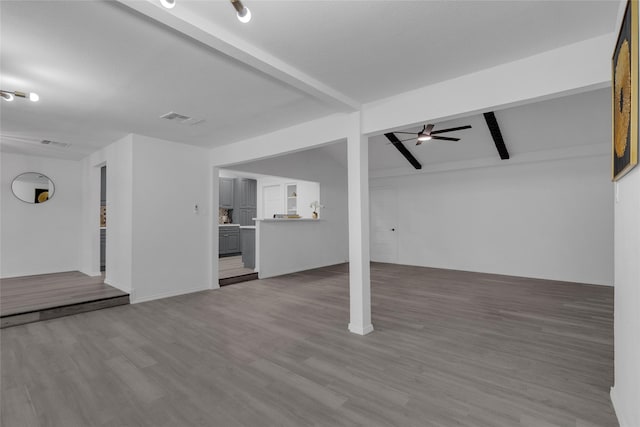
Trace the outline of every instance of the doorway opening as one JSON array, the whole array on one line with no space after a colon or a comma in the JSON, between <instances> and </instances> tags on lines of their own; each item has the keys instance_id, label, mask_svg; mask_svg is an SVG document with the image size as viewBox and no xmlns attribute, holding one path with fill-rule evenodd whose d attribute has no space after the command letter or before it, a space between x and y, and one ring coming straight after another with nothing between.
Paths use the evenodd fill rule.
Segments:
<instances>
[{"instance_id":1,"label":"doorway opening","mask_svg":"<svg viewBox=\"0 0 640 427\"><path fill-rule=\"evenodd\" d=\"M320 184L316 182L236 170L222 169L219 173L219 195L218 234L219 240L218 277L220 286L258 279L261 266L259 244L260 240L267 247L276 247L283 244L287 237L287 229L281 229L282 234L263 236L260 225L263 221L291 221L312 219L314 211L313 204L319 205ZM270 265L261 265L268 269Z\"/></svg>"},{"instance_id":2,"label":"doorway opening","mask_svg":"<svg viewBox=\"0 0 640 427\"><path fill-rule=\"evenodd\" d=\"M258 279L258 273L255 267L255 219L257 215L257 180L253 177L246 176L226 170L221 170L219 176L219 194L218 235L219 239L218 278L220 286L228 285Z\"/></svg>"},{"instance_id":3,"label":"doorway opening","mask_svg":"<svg viewBox=\"0 0 640 427\"><path fill-rule=\"evenodd\" d=\"M106 165L101 167L100 186L100 221L99 225L100 229L100 271L104 277L106 269L106 238L107 228L106 224L107 218L106 219L107 211L107 199L106 195L107 191L107 168Z\"/></svg>"}]
</instances>

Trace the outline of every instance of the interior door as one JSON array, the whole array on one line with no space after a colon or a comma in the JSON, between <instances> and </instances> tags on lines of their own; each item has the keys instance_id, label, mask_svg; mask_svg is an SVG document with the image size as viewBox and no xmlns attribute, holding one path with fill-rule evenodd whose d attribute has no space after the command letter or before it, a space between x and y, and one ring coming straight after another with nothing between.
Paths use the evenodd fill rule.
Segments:
<instances>
[{"instance_id":1,"label":"interior door","mask_svg":"<svg viewBox=\"0 0 640 427\"><path fill-rule=\"evenodd\" d=\"M372 188L370 194L370 255L372 261L392 263L398 263L398 236L397 217L399 209L398 206L396 189L384 187L386 188Z\"/></svg>"},{"instance_id":2,"label":"interior door","mask_svg":"<svg viewBox=\"0 0 640 427\"><path fill-rule=\"evenodd\" d=\"M280 214L284 213L283 205L284 207L282 196L283 198L281 187L280 185L272 185L268 186L263 186L263 208L264 218L273 218L273 214Z\"/></svg>"}]
</instances>

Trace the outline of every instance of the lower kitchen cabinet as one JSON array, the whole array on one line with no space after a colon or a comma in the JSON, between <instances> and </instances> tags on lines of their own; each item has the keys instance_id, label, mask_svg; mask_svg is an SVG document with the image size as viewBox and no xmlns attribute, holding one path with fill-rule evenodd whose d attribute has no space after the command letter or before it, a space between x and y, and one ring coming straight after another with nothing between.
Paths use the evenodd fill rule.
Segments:
<instances>
[{"instance_id":1,"label":"lower kitchen cabinet","mask_svg":"<svg viewBox=\"0 0 640 427\"><path fill-rule=\"evenodd\" d=\"M106 229L102 228L100 230L100 271L103 272L105 271L106 263Z\"/></svg>"},{"instance_id":2,"label":"lower kitchen cabinet","mask_svg":"<svg viewBox=\"0 0 640 427\"><path fill-rule=\"evenodd\" d=\"M236 254L240 253L240 234L239 227L232 226L228 227L221 226L219 229L219 255L222 256Z\"/></svg>"},{"instance_id":3,"label":"lower kitchen cabinet","mask_svg":"<svg viewBox=\"0 0 640 427\"><path fill-rule=\"evenodd\" d=\"M245 268L249 268L251 269L255 268L255 229L251 228L241 228L241 238L243 251L242 252L242 260Z\"/></svg>"}]
</instances>

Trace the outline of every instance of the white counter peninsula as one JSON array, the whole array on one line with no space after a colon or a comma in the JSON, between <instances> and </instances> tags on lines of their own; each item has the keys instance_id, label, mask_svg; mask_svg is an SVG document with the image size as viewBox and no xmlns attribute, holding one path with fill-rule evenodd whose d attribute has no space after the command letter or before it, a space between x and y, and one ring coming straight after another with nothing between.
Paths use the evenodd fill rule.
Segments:
<instances>
[{"instance_id":1,"label":"white counter peninsula","mask_svg":"<svg viewBox=\"0 0 640 427\"><path fill-rule=\"evenodd\" d=\"M256 227L256 269L259 273L259 278L266 278L320 267L328 265L335 264L334 256L326 249L332 245L330 241L332 233L327 232L331 224L321 219L301 218L290 219L284 218L269 218L267 219L255 219Z\"/></svg>"}]
</instances>

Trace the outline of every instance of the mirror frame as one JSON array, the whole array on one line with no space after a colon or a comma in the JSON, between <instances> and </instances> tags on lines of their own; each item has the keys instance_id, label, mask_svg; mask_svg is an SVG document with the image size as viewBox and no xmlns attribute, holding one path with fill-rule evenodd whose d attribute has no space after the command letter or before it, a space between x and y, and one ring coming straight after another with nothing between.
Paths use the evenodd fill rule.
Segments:
<instances>
[{"instance_id":1,"label":"mirror frame","mask_svg":"<svg viewBox=\"0 0 640 427\"><path fill-rule=\"evenodd\" d=\"M14 197L24 203L28 204L39 205L44 204L49 201L55 196L56 188L54 181L47 175L43 173L37 172L30 171L24 172L19 174L12 179L11 184L11 191ZM53 192L49 191L50 195L46 201L41 203L29 202L22 199L16 195L15 190L14 192L13 186L14 182L20 177L27 174L34 174L41 175L47 178L53 188Z\"/></svg>"}]
</instances>

